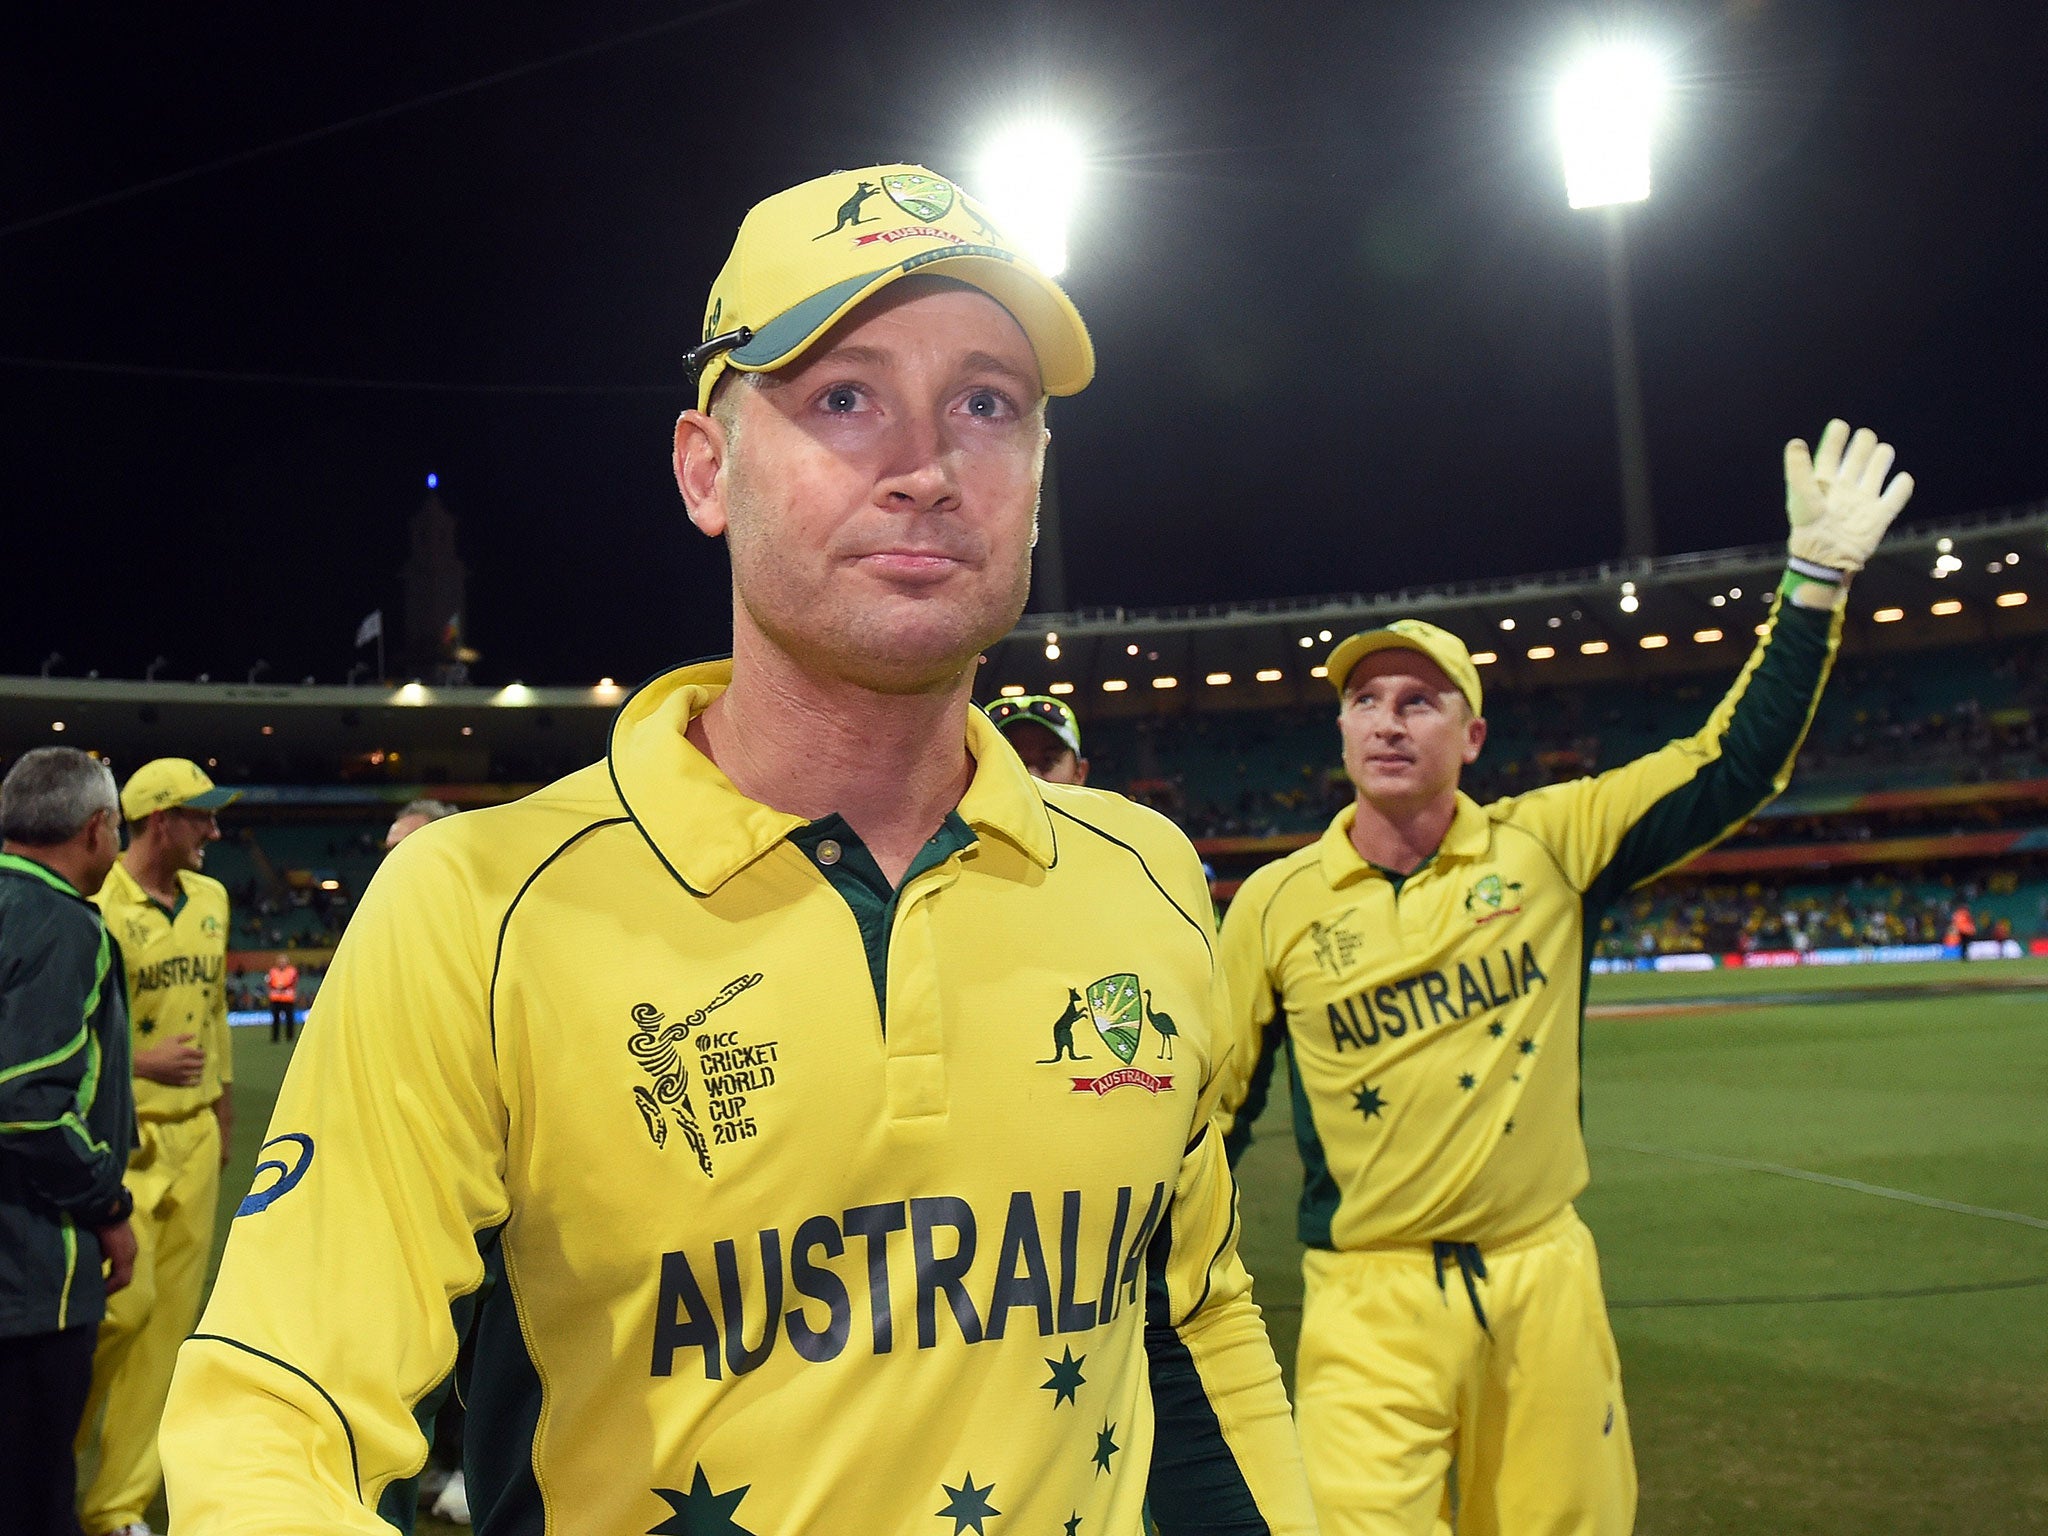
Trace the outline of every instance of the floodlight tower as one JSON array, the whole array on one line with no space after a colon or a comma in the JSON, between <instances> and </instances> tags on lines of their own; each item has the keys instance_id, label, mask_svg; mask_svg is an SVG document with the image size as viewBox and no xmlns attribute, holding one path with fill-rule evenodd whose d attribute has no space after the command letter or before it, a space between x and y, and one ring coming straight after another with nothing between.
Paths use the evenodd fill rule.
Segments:
<instances>
[{"instance_id":1,"label":"floodlight tower","mask_svg":"<svg viewBox=\"0 0 2048 1536\"><path fill-rule=\"evenodd\" d=\"M977 163L976 191L1003 234L1048 276L1059 277L1067 265L1067 231L1079 199L1083 176L1083 156L1076 136L1055 122L1036 118L1009 123L992 137ZM1034 562L1035 612L1064 612L1067 604L1055 444L1049 444L1043 471Z\"/></svg>"},{"instance_id":2,"label":"floodlight tower","mask_svg":"<svg viewBox=\"0 0 2048 1536\"><path fill-rule=\"evenodd\" d=\"M1655 553L1655 531L1650 492L1642 394L1629 288L1625 208L1648 198L1651 184L1651 143L1664 96L1663 68L1655 54L1638 43L1606 43L1590 49L1575 59L1558 84L1554 104L1570 208L1599 208L1604 228L1612 365L1616 405L1625 556L1646 559Z\"/></svg>"}]
</instances>

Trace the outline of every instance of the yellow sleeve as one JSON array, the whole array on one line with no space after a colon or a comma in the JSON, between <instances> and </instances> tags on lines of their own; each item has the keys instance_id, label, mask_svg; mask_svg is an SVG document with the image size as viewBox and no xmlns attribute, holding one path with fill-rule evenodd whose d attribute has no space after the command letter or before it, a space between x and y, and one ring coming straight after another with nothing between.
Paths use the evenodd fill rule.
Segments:
<instances>
[{"instance_id":1,"label":"yellow sleeve","mask_svg":"<svg viewBox=\"0 0 2048 1536\"><path fill-rule=\"evenodd\" d=\"M169 1497L181 1535L349 1531L390 1536L375 1507L386 1485L421 1466L427 1449L413 1410L451 1372L459 1344L449 1308L483 1278L477 1234L504 1221L506 1113L495 1077L488 1011L490 951L471 884L438 838L416 834L380 870L346 934L280 1093L251 1192L237 1211L216 1288L197 1331L182 1348L159 1438Z\"/></svg>"},{"instance_id":2,"label":"yellow sleeve","mask_svg":"<svg viewBox=\"0 0 2048 1536\"><path fill-rule=\"evenodd\" d=\"M1264 920L1278 865L1268 865L1246 880L1224 915L1219 943L1219 963L1226 994L1220 1011L1218 1127L1233 1166L1250 1142L1252 1129L1265 1105L1286 1022L1279 1003L1278 986L1264 950Z\"/></svg>"},{"instance_id":3,"label":"yellow sleeve","mask_svg":"<svg viewBox=\"0 0 2048 1536\"><path fill-rule=\"evenodd\" d=\"M1215 1115L1224 1077L1213 1074L1204 1089L1175 1190L1148 1252L1146 1339L1156 1425L1147 1507L1161 1536L1262 1531L1281 1536L1317 1530L1281 1374L1238 1247L1237 1191ZM1219 965L1212 1003L1220 1019L1226 990Z\"/></svg>"},{"instance_id":4,"label":"yellow sleeve","mask_svg":"<svg viewBox=\"0 0 2048 1536\"><path fill-rule=\"evenodd\" d=\"M1533 835L1547 847L1571 885L1597 904L1678 865L1736 830L1785 787L1835 657L1841 632L1841 611L1799 607L1781 594L1772 607L1764 632L1735 683L1699 731L1609 772L1532 792L1489 808L1497 820Z\"/></svg>"}]
</instances>

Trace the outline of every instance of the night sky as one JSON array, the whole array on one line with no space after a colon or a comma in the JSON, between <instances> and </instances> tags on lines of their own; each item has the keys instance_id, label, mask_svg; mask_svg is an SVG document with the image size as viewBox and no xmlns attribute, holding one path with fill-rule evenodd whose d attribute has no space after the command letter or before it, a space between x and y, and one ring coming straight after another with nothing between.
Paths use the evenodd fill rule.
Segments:
<instances>
[{"instance_id":1,"label":"night sky","mask_svg":"<svg viewBox=\"0 0 2048 1536\"><path fill-rule=\"evenodd\" d=\"M10 13L0 40L0 672L31 672L55 649L69 671L136 676L160 652L174 675L341 678L363 613L395 609L405 526L432 470L461 525L479 678L549 683L632 676L720 646L728 609L723 553L684 524L666 463L683 350L741 214L759 196L835 168L910 159L966 181L989 126L1022 107L1055 110L1076 125L1093 161L1066 281L1098 341L1097 384L1053 409L1072 601L1136 606L1396 587L1594 563L1620 543L1599 224L1565 208L1547 98L1560 57L1607 8L1459 3L1144 5L853 6L780 0L702 8L626 0L565 6L34 6ZM1633 11L1678 78L1651 202L1632 211L1635 296L1662 551L1758 542L1782 533L1779 445L1839 412L1888 434L1922 486L1909 518L1949 516L2048 496L2048 16L2041 3L1751 0ZM21 360L471 386L486 390L355 388L26 368ZM370 120L50 220L41 215L370 114ZM391 108L581 49L584 53L395 113Z\"/></svg>"}]
</instances>

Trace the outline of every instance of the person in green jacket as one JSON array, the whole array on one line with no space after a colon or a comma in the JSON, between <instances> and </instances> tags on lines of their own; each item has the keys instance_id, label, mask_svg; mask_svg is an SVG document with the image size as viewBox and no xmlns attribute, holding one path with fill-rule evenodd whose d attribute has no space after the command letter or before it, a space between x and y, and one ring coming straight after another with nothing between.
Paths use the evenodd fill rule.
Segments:
<instances>
[{"instance_id":1,"label":"person in green jacket","mask_svg":"<svg viewBox=\"0 0 2048 1536\"><path fill-rule=\"evenodd\" d=\"M99 761L76 749L55 747L26 752L0 783L0 1120L0 1509L18 1530L77 1533L73 1444L87 1395L97 1328L108 1294L127 1284L136 1252L123 1180L134 1124L124 972L91 897L119 853L119 809L113 777Z\"/></svg>"}]
</instances>

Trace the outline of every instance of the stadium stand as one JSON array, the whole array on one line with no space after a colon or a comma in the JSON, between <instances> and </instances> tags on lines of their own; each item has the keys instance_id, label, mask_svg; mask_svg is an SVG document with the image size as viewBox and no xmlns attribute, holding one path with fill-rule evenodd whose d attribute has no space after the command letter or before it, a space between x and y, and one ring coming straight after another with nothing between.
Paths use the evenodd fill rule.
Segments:
<instances>
[{"instance_id":1,"label":"stadium stand","mask_svg":"<svg viewBox=\"0 0 2048 1536\"><path fill-rule=\"evenodd\" d=\"M1783 554L1761 547L1394 593L1137 613L1114 609L1028 618L986 658L982 696L1047 691L1071 697L1083 715L1094 784L1129 792L1179 820L1213 865L1220 899L1251 869L1314 836L1350 795L1337 760L1332 698L1319 666L1334 637L1408 613L1463 634L1482 658L1491 738L1467 785L1482 800L1612 766L1697 727L1742 663ZM1976 911L1981 944L2048 945L2048 602L2028 590L2034 570L2048 564L2048 505L1899 531L1856 582L1841 660L1788 793L1730 840L1608 915L1601 942L1605 962L1940 944L1954 904ZM221 782L248 786L209 861L236 901L234 970L259 972L280 948L316 977L375 867L393 811L422 792L465 806L503 801L599 757L624 687L433 686L417 681L340 688L45 678L0 678L0 739L11 752L53 740L101 751L120 773L160 754L194 756Z\"/></svg>"}]
</instances>

